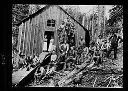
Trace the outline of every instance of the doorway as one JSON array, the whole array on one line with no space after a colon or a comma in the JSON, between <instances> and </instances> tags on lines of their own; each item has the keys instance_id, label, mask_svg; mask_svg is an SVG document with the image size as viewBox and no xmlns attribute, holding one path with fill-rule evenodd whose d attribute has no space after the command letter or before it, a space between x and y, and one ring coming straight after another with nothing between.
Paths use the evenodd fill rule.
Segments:
<instances>
[{"instance_id":1,"label":"doorway","mask_svg":"<svg viewBox=\"0 0 128 91\"><path fill-rule=\"evenodd\" d=\"M55 39L54 38L54 31L45 31L44 36L46 35L47 37L47 51L48 51L51 38Z\"/></svg>"}]
</instances>

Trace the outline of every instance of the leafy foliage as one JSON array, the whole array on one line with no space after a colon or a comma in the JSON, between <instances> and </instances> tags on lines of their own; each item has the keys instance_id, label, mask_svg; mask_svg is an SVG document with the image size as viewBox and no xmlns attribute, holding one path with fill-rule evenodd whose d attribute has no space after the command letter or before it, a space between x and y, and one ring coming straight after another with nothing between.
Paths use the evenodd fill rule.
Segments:
<instances>
[{"instance_id":1,"label":"leafy foliage","mask_svg":"<svg viewBox=\"0 0 128 91\"><path fill-rule=\"evenodd\" d=\"M16 49L17 44L18 40L17 41L18 37L18 27L15 25L17 24L22 21L22 20L28 16L29 12L29 5L27 4L13 4L12 7L12 38L13 36L12 40L13 38L12 42L13 40L12 46L12 50Z\"/></svg>"},{"instance_id":2,"label":"leafy foliage","mask_svg":"<svg viewBox=\"0 0 128 91\"><path fill-rule=\"evenodd\" d=\"M79 12L79 7L75 7L75 9L73 6L69 6L64 10L76 20L80 23L82 24L82 20L83 14L81 14L80 10ZM77 9L76 10L76 8L77 8Z\"/></svg>"},{"instance_id":3,"label":"leafy foliage","mask_svg":"<svg viewBox=\"0 0 128 91\"><path fill-rule=\"evenodd\" d=\"M112 25L123 18L123 6L121 5L114 5L112 9L109 10L110 14L109 25Z\"/></svg>"},{"instance_id":4,"label":"leafy foliage","mask_svg":"<svg viewBox=\"0 0 128 91\"><path fill-rule=\"evenodd\" d=\"M13 4L12 7L12 24L15 25L13 24L18 23L28 16L29 11L28 13L29 9L29 5L27 4Z\"/></svg>"}]
</instances>

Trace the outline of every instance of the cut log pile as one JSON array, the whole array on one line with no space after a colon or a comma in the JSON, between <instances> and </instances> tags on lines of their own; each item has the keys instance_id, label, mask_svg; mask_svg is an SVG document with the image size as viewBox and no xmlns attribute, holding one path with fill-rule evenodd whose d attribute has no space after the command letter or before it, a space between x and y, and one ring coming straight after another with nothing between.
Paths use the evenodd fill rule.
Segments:
<instances>
[{"instance_id":1,"label":"cut log pile","mask_svg":"<svg viewBox=\"0 0 128 91\"><path fill-rule=\"evenodd\" d=\"M67 84L72 81L74 77L79 76L77 75L81 74L81 71L86 70L86 71L92 67L93 66L91 62L91 64L85 62L80 65L76 66L77 67L66 76L61 80L58 82L58 84L60 87L64 85L65 84Z\"/></svg>"}]
</instances>

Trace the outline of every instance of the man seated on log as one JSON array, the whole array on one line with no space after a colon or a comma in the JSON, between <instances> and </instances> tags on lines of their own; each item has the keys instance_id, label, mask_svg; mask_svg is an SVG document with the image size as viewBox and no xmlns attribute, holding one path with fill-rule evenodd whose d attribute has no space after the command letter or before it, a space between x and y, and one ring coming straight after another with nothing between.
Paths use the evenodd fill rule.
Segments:
<instances>
[{"instance_id":1,"label":"man seated on log","mask_svg":"<svg viewBox=\"0 0 128 91\"><path fill-rule=\"evenodd\" d=\"M83 72L81 72L77 75L79 76L76 76L74 80L72 82L75 87L77 85L78 86L82 84Z\"/></svg>"},{"instance_id":2,"label":"man seated on log","mask_svg":"<svg viewBox=\"0 0 128 91\"><path fill-rule=\"evenodd\" d=\"M38 68L37 69L34 76L35 80L36 83L40 81L41 79L45 74L46 73L44 67L42 66Z\"/></svg>"},{"instance_id":3,"label":"man seated on log","mask_svg":"<svg viewBox=\"0 0 128 91\"><path fill-rule=\"evenodd\" d=\"M60 72L61 71L64 69L65 69L66 64L64 56L60 55L60 57L58 59L56 66L56 71Z\"/></svg>"},{"instance_id":4,"label":"man seated on log","mask_svg":"<svg viewBox=\"0 0 128 91\"><path fill-rule=\"evenodd\" d=\"M104 58L105 58L108 50L108 44L107 40L105 40L103 45L101 47L102 54L100 55Z\"/></svg>"},{"instance_id":5,"label":"man seated on log","mask_svg":"<svg viewBox=\"0 0 128 91\"><path fill-rule=\"evenodd\" d=\"M66 43L66 39L63 44L61 44L59 48L60 50L59 60L59 64L64 65L66 65L65 60L67 59L67 55L69 50L69 45L70 44ZM57 63L57 65L58 65L58 64ZM57 66L57 68L58 68L58 67Z\"/></svg>"},{"instance_id":6,"label":"man seated on log","mask_svg":"<svg viewBox=\"0 0 128 91\"><path fill-rule=\"evenodd\" d=\"M53 50L51 57L50 63L48 64L46 74L47 75L53 74L53 73L57 71L55 71L56 69L57 57L55 50Z\"/></svg>"},{"instance_id":7,"label":"man seated on log","mask_svg":"<svg viewBox=\"0 0 128 91\"><path fill-rule=\"evenodd\" d=\"M72 56L70 57L66 60L66 66L64 70L70 70L70 71L74 69L75 65L76 59L75 60Z\"/></svg>"},{"instance_id":8,"label":"man seated on log","mask_svg":"<svg viewBox=\"0 0 128 91\"><path fill-rule=\"evenodd\" d=\"M96 51L93 58L94 61L96 66L99 67L102 63L102 59L100 58L102 58L100 54L99 50L96 50Z\"/></svg>"},{"instance_id":9,"label":"man seated on log","mask_svg":"<svg viewBox=\"0 0 128 91\"><path fill-rule=\"evenodd\" d=\"M27 60L27 71L29 71L31 69L33 61L32 56L28 56L26 62Z\"/></svg>"},{"instance_id":10,"label":"man seated on log","mask_svg":"<svg viewBox=\"0 0 128 91\"><path fill-rule=\"evenodd\" d=\"M86 47L82 50L84 50L83 54L84 58L86 58L89 52L88 47Z\"/></svg>"},{"instance_id":11,"label":"man seated on log","mask_svg":"<svg viewBox=\"0 0 128 91\"><path fill-rule=\"evenodd\" d=\"M49 75L53 73L54 73L54 72L56 68L55 64L52 62L47 66L47 70L46 74Z\"/></svg>"},{"instance_id":12,"label":"man seated on log","mask_svg":"<svg viewBox=\"0 0 128 91\"><path fill-rule=\"evenodd\" d=\"M61 45L61 47L62 55L68 56L67 55L67 54L69 50L69 45L65 40L64 44Z\"/></svg>"},{"instance_id":13,"label":"man seated on log","mask_svg":"<svg viewBox=\"0 0 128 91\"><path fill-rule=\"evenodd\" d=\"M57 67L56 70L59 71L60 71L64 68L65 64L65 59L66 59L65 55L61 50L61 52L57 59L57 65L56 63Z\"/></svg>"},{"instance_id":14,"label":"man seated on log","mask_svg":"<svg viewBox=\"0 0 128 91\"><path fill-rule=\"evenodd\" d=\"M107 57L109 57L109 56L113 49L114 53L114 59L117 59L117 52L118 44L119 40L123 40L122 39L120 36L119 37L117 33L113 33L113 35L108 39L111 41L111 45L109 51L108 49Z\"/></svg>"},{"instance_id":15,"label":"man seated on log","mask_svg":"<svg viewBox=\"0 0 128 91\"><path fill-rule=\"evenodd\" d=\"M93 57L96 50L96 45L93 41L91 45L89 48L89 55L90 53L92 57Z\"/></svg>"},{"instance_id":16,"label":"man seated on log","mask_svg":"<svg viewBox=\"0 0 128 91\"><path fill-rule=\"evenodd\" d=\"M77 63L75 63L79 65L80 63L79 59L81 58L81 55L83 52L84 45L77 48L77 57L76 55L77 59L76 57Z\"/></svg>"},{"instance_id":17,"label":"man seated on log","mask_svg":"<svg viewBox=\"0 0 128 91\"><path fill-rule=\"evenodd\" d=\"M25 54L23 57L23 68L25 68L27 64L25 58Z\"/></svg>"},{"instance_id":18,"label":"man seated on log","mask_svg":"<svg viewBox=\"0 0 128 91\"><path fill-rule=\"evenodd\" d=\"M72 70L74 67L75 62L76 64L76 53L75 46L72 46L69 51L69 55L65 61L66 62L66 66L65 70Z\"/></svg>"},{"instance_id":19,"label":"man seated on log","mask_svg":"<svg viewBox=\"0 0 128 91\"><path fill-rule=\"evenodd\" d=\"M34 54L33 61L33 65L36 66L39 62L39 58L35 55Z\"/></svg>"},{"instance_id":20,"label":"man seated on log","mask_svg":"<svg viewBox=\"0 0 128 91\"><path fill-rule=\"evenodd\" d=\"M53 78L56 74L60 74L60 72L58 72L56 63L54 62L50 62L50 63L47 67L47 68L46 72L45 77L41 78L44 79L46 78L49 79Z\"/></svg>"},{"instance_id":21,"label":"man seated on log","mask_svg":"<svg viewBox=\"0 0 128 91\"><path fill-rule=\"evenodd\" d=\"M85 41L83 37L81 35L79 43L80 47L82 47L85 43Z\"/></svg>"},{"instance_id":22,"label":"man seated on log","mask_svg":"<svg viewBox=\"0 0 128 91\"><path fill-rule=\"evenodd\" d=\"M52 52L51 58L51 62L55 62L57 58L57 55L54 49Z\"/></svg>"},{"instance_id":23,"label":"man seated on log","mask_svg":"<svg viewBox=\"0 0 128 91\"><path fill-rule=\"evenodd\" d=\"M25 59L25 55L22 54L24 53L20 53L19 56L19 68L23 69L25 67L26 63Z\"/></svg>"},{"instance_id":24,"label":"man seated on log","mask_svg":"<svg viewBox=\"0 0 128 91\"><path fill-rule=\"evenodd\" d=\"M69 57L72 57L75 61L76 59L76 53L75 48L76 47L72 46L69 51Z\"/></svg>"}]
</instances>

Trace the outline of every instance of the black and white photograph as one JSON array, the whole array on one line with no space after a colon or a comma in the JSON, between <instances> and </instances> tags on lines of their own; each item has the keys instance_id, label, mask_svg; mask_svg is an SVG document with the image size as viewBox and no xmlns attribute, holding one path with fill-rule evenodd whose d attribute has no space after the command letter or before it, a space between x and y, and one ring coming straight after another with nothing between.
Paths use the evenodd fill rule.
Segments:
<instances>
[{"instance_id":1,"label":"black and white photograph","mask_svg":"<svg viewBox=\"0 0 128 91\"><path fill-rule=\"evenodd\" d=\"M12 67L12 87L72 87L93 88L123 88L123 5L64 5L26 4L12 4L12 57L11 61Z\"/></svg>"}]
</instances>

